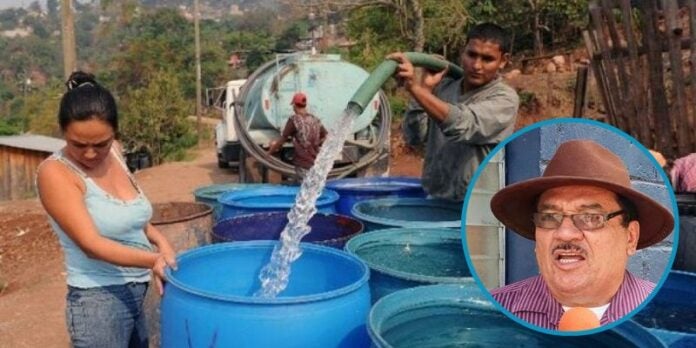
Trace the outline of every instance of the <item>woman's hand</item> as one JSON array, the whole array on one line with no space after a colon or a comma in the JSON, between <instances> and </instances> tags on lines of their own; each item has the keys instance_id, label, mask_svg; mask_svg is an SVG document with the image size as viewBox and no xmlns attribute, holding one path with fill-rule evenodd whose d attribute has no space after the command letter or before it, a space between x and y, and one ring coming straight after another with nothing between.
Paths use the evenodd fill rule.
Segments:
<instances>
[{"instance_id":1,"label":"woman's hand","mask_svg":"<svg viewBox=\"0 0 696 348\"><path fill-rule=\"evenodd\" d=\"M161 251L158 256L152 269L154 276L154 282L158 292L162 297L164 290L163 284L166 280L165 271L165 267L169 267L175 270L177 269L176 258L175 252L167 247L166 249Z\"/></svg>"}]
</instances>

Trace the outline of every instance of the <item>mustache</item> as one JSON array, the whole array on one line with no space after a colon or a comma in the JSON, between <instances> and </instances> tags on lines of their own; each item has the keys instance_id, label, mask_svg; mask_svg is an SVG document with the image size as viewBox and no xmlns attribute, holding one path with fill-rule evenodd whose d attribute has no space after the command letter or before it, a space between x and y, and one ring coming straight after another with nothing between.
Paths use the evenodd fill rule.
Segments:
<instances>
[{"instance_id":1,"label":"mustache","mask_svg":"<svg viewBox=\"0 0 696 348\"><path fill-rule=\"evenodd\" d=\"M581 253L583 255L587 254L586 253L585 249L583 247L573 243L569 242L566 242L559 244L553 248L552 253L554 253L559 250L562 251L569 251Z\"/></svg>"}]
</instances>

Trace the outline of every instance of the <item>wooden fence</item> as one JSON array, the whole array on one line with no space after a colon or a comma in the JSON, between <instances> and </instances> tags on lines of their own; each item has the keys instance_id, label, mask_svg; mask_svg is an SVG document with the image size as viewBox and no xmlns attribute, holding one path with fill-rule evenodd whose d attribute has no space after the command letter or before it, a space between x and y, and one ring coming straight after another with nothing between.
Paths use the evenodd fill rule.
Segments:
<instances>
[{"instance_id":1,"label":"wooden fence","mask_svg":"<svg viewBox=\"0 0 696 348\"><path fill-rule=\"evenodd\" d=\"M0 201L7 200L23 199L36 196L34 179L37 168L42 161L51 154L46 152L30 150L0 145L0 185Z\"/></svg>"},{"instance_id":2,"label":"wooden fence","mask_svg":"<svg viewBox=\"0 0 696 348\"><path fill-rule=\"evenodd\" d=\"M599 0L591 3L589 9L591 20L590 29L583 33L586 46L609 118L610 123L632 135L647 147L660 151L668 158L679 157L696 151L696 49L696 19L696 0L642 0L631 6L631 0Z\"/></svg>"}]
</instances>

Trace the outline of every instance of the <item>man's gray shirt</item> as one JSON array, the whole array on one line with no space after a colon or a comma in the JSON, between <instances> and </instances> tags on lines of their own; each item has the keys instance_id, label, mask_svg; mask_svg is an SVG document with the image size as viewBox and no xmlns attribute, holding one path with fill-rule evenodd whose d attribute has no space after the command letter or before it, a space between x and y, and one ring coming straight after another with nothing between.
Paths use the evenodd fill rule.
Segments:
<instances>
[{"instance_id":1,"label":"man's gray shirt","mask_svg":"<svg viewBox=\"0 0 696 348\"><path fill-rule=\"evenodd\" d=\"M406 142L411 145L426 144L422 181L425 191L434 197L459 201L463 200L467 186L479 164L494 147L512 133L518 109L519 99L516 91L503 82L502 78L498 77L489 83L474 90L461 94L462 79L454 80L448 77L438 85L433 92L438 97L449 104L449 113L445 121L438 122L429 117L415 101L411 101L402 126Z\"/></svg>"}]
</instances>

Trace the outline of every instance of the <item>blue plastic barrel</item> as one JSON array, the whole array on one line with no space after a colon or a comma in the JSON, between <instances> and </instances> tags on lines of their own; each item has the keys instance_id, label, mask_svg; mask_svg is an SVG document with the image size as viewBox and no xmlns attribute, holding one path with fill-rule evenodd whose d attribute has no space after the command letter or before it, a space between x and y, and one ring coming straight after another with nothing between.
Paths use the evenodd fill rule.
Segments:
<instances>
[{"instance_id":1,"label":"blue plastic barrel","mask_svg":"<svg viewBox=\"0 0 696 348\"><path fill-rule=\"evenodd\" d=\"M221 206L221 213L219 219L222 220L241 215L264 212L288 212L293 205L300 188L296 186L277 186L273 187L254 187L223 193L218 200ZM338 194L332 190L324 189L322 193L317 200L316 205L318 212L329 213L336 213L335 205L338 200Z\"/></svg>"},{"instance_id":2,"label":"blue plastic barrel","mask_svg":"<svg viewBox=\"0 0 696 348\"><path fill-rule=\"evenodd\" d=\"M220 213L220 205L218 201L219 196L226 192L255 187L270 187L273 185L267 184L250 184L233 183L229 184L217 184L198 187L193 193L195 198L195 201L208 204L214 208L213 215L216 221Z\"/></svg>"},{"instance_id":3,"label":"blue plastic barrel","mask_svg":"<svg viewBox=\"0 0 696 348\"><path fill-rule=\"evenodd\" d=\"M423 285L442 283L473 283L463 252L460 232L452 229L416 229L397 228L393 229L381 230L356 236L350 239L345 247L346 251L358 257L367 263L371 270L370 286L373 302L388 294L401 289Z\"/></svg>"},{"instance_id":4,"label":"blue plastic barrel","mask_svg":"<svg viewBox=\"0 0 696 348\"><path fill-rule=\"evenodd\" d=\"M302 243L303 255L293 264L288 288L276 298L268 299L252 296L259 286L258 275L260 268L267 263L275 243L268 241L253 241L215 244L186 252L178 256L178 270L166 269L167 282L161 308L161 323L162 347L174 348L185 347L364 347L370 344L365 325L370 303L367 266L354 256L332 248Z\"/></svg>"},{"instance_id":5,"label":"blue plastic barrel","mask_svg":"<svg viewBox=\"0 0 696 348\"><path fill-rule=\"evenodd\" d=\"M454 228L459 229L461 225L461 216L462 204L435 199L415 198L385 198L381 199L372 199L359 202L352 207L352 215L363 221L366 231L370 231L394 227L433 228Z\"/></svg>"},{"instance_id":6,"label":"blue plastic barrel","mask_svg":"<svg viewBox=\"0 0 696 348\"><path fill-rule=\"evenodd\" d=\"M640 324L646 327L663 341L671 348L696 347L696 273L677 271L671 271L667 279L657 294L633 319Z\"/></svg>"},{"instance_id":7,"label":"blue plastic barrel","mask_svg":"<svg viewBox=\"0 0 696 348\"><path fill-rule=\"evenodd\" d=\"M393 347L406 348L453 347L572 347L582 348L589 347L612 348L635 347L665 347L656 337L640 326L630 321L625 322L613 329L596 334L585 336L565 337L545 334L525 328L504 315L486 299L475 284L462 285L440 284L405 289L381 298L371 309L368 320L368 330L374 346L381 348Z\"/></svg>"},{"instance_id":8,"label":"blue plastic barrel","mask_svg":"<svg viewBox=\"0 0 696 348\"><path fill-rule=\"evenodd\" d=\"M416 177L364 177L360 178L335 179L327 181L326 187L337 192L339 196L336 209L339 214L347 215L351 215L353 205L358 202L370 199L382 198L411 197L423 198L427 196L421 185L421 179Z\"/></svg>"},{"instance_id":9,"label":"blue plastic barrel","mask_svg":"<svg viewBox=\"0 0 696 348\"><path fill-rule=\"evenodd\" d=\"M212 243L236 241L263 240L278 240L288 221L286 212L271 212L269 213L260 213L238 216L218 222L212 229ZM363 224L357 219L337 214L329 214L317 213L308 221L312 231L304 237L303 241L342 249L347 240L363 231Z\"/></svg>"}]
</instances>

